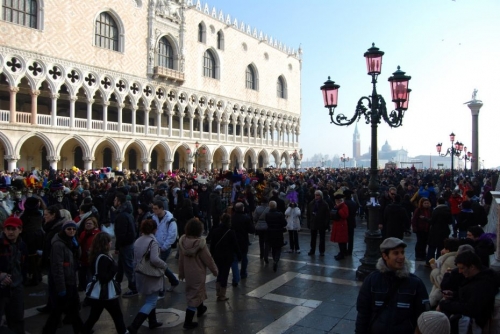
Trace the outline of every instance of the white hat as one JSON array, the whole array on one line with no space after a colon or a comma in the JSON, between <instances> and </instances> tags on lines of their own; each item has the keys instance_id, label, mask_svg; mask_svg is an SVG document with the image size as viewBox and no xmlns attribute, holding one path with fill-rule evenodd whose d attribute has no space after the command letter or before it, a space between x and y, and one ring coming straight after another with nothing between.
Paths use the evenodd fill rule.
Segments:
<instances>
[{"instance_id":1,"label":"white hat","mask_svg":"<svg viewBox=\"0 0 500 334\"><path fill-rule=\"evenodd\" d=\"M224 189L221 187L223 186L218 185L213 189L217 191L218 190Z\"/></svg>"},{"instance_id":2,"label":"white hat","mask_svg":"<svg viewBox=\"0 0 500 334\"><path fill-rule=\"evenodd\" d=\"M418 327L422 334L449 334L451 330L449 320L444 313L436 311L429 311L427 312L423 312L419 317L417 321Z\"/></svg>"}]
</instances>

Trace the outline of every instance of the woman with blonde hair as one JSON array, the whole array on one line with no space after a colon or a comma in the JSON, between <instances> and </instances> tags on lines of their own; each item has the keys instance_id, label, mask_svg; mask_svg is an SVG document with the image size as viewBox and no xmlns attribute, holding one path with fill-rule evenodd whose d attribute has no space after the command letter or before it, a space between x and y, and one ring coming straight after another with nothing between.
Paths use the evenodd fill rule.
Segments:
<instances>
[{"instance_id":1,"label":"woman with blonde hair","mask_svg":"<svg viewBox=\"0 0 500 334\"><path fill-rule=\"evenodd\" d=\"M197 317L201 317L208 309L203 303L207 297L205 285L207 268L209 268L213 275L218 276L218 269L206 245L205 239L201 237L203 230L203 224L196 218L192 218L187 223L185 227L185 234L179 239L179 249L180 253L179 262L179 280L186 279L186 297L188 306L186 312L185 322L183 328L190 329L197 327L198 323L192 320L197 310Z\"/></svg>"}]
</instances>

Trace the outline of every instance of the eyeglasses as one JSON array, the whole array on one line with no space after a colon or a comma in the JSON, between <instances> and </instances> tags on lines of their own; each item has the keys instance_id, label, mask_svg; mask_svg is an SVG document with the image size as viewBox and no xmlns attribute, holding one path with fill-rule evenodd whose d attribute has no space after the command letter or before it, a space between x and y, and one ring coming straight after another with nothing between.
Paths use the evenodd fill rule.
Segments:
<instances>
[{"instance_id":1,"label":"eyeglasses","mask_svg":"<svg viewBox=\"0 0 500 334\"><path fill-rule=\"evenodd\" d=\"M396 196L396 193L390 193L391 196Z\"/></svg>"},{"instance_id":2,"label":"eyeglasses","mask_svg":"<svg viewBox=\"0 0 500 334\"><path fill-rule=\"evenodd\" d=\"M76 228L72 227L66 228L67 231L73 231L71 230L76 231Z\"/></svg>"}]
</instances>

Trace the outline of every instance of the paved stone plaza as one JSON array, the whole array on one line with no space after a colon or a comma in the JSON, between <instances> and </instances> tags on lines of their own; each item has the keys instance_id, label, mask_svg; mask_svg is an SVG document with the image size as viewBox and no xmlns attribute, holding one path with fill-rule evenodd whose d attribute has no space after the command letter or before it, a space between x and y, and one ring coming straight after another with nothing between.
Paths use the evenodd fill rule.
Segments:
<instances>
[{"instance_id":1,"label":"paved stone plaza","mask_svg":"<svg viewBox=\"0 0 500 334\"><path fill-rule=\"evenodd\" d=\"M327 248L325 257L307 255L309 248L309 231L305 228L300 234L301 254L289 254L287 246L283 247L283 252L278 271L274 274L271 259L269 265L265 265L259 258L258 239L252 239L252 244L249 249L249 277L241 281L238 287L228 286L228 302L217 302L215 294L215 278L211 274L207 278L208 300L204 301L209 311L199 320L199 328L188 331L194 333L236 333L240 334L267 333L299 333L303 334L330 333L353 333L356 316L356 299L361 282L355 280L355 271L364 252L363 236L366 229L366 222L359 222L355 234L355 246L353 256L339 262L333 258L338 252L338 245L330 242L327 234ZM165 322L162 327L151 331L146 327L141 328L140 333L187 333L182 327L186 305L184 294L184 283L182 282L173 293L167 293L165 298L157 303L158 320ZM41 283L39 286L26 289L26 331L31 334L40 333L47 316L36 311L36 307L42 306L46 299L45 291L46 285ZM404 239L410 245L407 249L407 256L414 264L415 273L421 277L430 292L429 269L423 266L423 262L414 263L414 254L415 235ZM140 296L121 300L125 323L130 324L142 303ZM115 333L114 324L105 310L94 328L95 333ZM178 273L176 261L171 255L169 264L174 273ZM72 333L71 325L65 325L58 333ZM81 310L82 320L86 319L90 308L86 307Z\"/></svg>"}]
</instances>

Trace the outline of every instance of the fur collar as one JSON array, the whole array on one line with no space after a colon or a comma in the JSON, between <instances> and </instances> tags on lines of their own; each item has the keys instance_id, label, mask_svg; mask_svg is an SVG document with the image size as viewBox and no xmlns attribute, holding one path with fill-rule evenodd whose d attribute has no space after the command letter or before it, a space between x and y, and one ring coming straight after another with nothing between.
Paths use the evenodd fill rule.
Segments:
<instances>
[{"instance_id":1,"label":"fur collar","mask_svg":"<svg viewBox=\"0 0 500 334\"><path fill-rule=\"evenodd\" d=\"M394 272L396 276L400 278L409 277L412 266L411 262L408 261L408 259L405 259L405 264L402 270L393 271L387 267L386 263L385 262L381 256L378 261L376 267L381 273L383 273Z\"/></svg>"}]
</instances>

